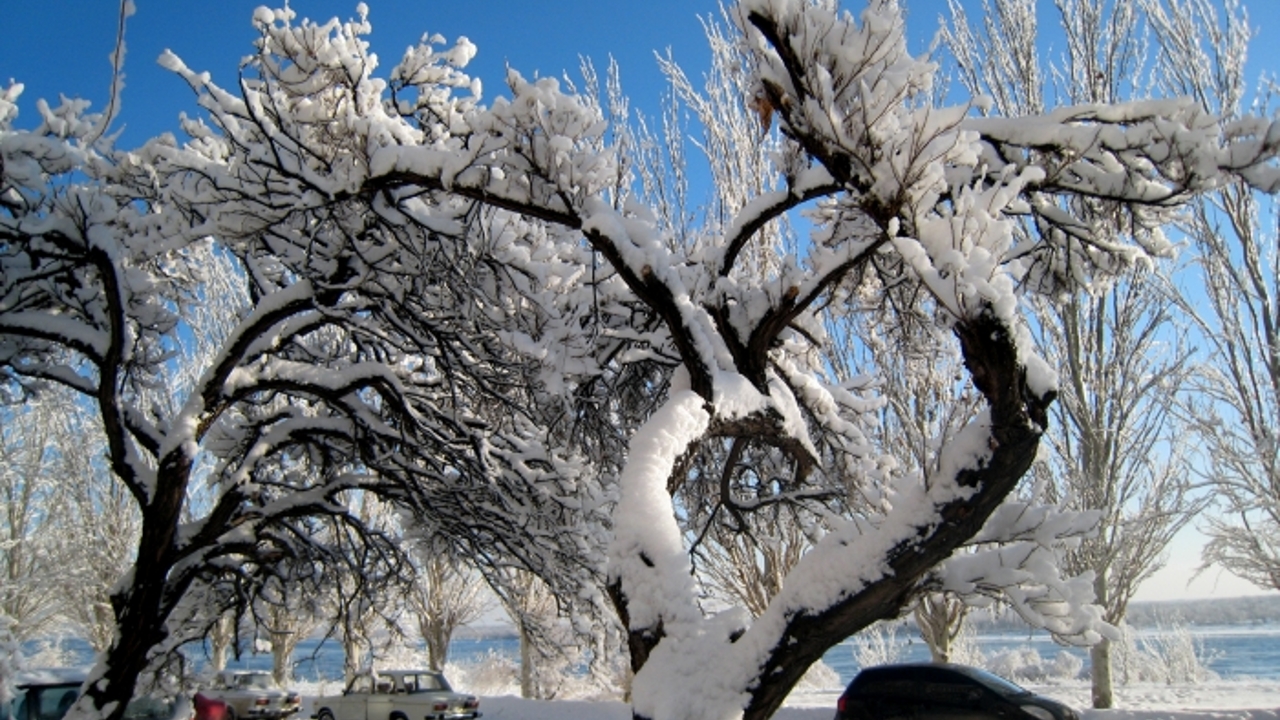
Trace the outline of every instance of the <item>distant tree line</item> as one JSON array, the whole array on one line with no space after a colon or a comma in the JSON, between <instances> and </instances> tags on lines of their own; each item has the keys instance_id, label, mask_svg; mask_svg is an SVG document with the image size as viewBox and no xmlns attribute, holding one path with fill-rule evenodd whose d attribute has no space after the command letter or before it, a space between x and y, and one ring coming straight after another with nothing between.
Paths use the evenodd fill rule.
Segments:
<instances>
[{"instance_id":1,"label":"distant tree line","mask_svg":"<svg viewBox=\"0 0 1280 720\"><path fill-rule=\"evenodd\" d=\"M1229 598L1215 598L1157 601L1137 601L1129 604L1126 623L1135 628L1167 627L1172 624L1196 626L1221 625L1243 625L1280 623L1280 593ZM1016 614L980 611L971 613L968 618L973 630L978 633L1032 631Z\"/></svg>"}]
</instances>

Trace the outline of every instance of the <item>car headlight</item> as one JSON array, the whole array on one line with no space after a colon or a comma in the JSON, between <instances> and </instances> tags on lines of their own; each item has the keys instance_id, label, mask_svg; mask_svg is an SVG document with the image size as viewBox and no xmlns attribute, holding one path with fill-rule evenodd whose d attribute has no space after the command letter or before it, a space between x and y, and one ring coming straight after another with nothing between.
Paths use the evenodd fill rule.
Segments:
<instances>
[{"instance_id":1,"label":"car headlight","mask_svg":"<svg viewBox=\"0 0 1280 720\"><path fill-rule=\"evenodd\" d=\"M1037 720L1058 720L1052 712L1047 709L1037 705L1028 704L1020 705L1020 709Z\"/></svg>"}]
</instances>

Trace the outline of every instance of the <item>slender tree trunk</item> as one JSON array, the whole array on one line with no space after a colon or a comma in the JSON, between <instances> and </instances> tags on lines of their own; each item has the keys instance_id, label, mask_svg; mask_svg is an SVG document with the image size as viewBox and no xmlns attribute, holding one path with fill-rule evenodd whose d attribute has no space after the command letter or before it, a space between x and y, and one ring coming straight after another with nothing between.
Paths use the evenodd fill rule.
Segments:
<instances>
[{"instance_id":1,"label":"slender tree trunk","mask_svg":"<svg viewBox=\"0 0 1280 720\"><path fill-rule=\"evenodd\" d=\"M436 622L430 622L423 629L423 635L427 646L428 662L432 670L442 671L446 665L450 638L442 623Z\"/></svg>"},{"instance_id":2,"label":"slender tree trunk","mask_svg":"<svg viewBox=\"0 0 1280 720\"><path fill-rule=\"evenodd\" d=\"M1092 696L1093 709L1110 709L1114 706L1111 654L1110 641L1105 637L1090 649ZM1108 594L1107 571L1099 570L1095 578L1095 600L1101 607L1106 607L1109 599Z\"/></svg>"},{"instance_id":3,"label":"slender tree trunk","mask_svg":"<svg viewBox=\"0 0 1280 720\"><path fill-rule=\"evenodd\" d=\"M360 638L346 637L343 642L344 648L344 683L348 683L363 669L365 656L364 643Z\"/></svg>"},{"instance_id":4,"label":"slender tree trunk","mask_svg":"<svg viewBox=\"0 0 1280 720\"><path fill-rule=\"evenodd\" d=\"M223 671L226 667L229 649L235 635L234 630L234 619L232 615L223 615L215 623L209 638L211 650L211 656L210 660L212 667L215 671Z\"/></svg>"},{"instance_id":5,"label":"slender tree trunk","mask_svg":"<svg viewBox=\"0 0 1280 720\"><path fill-rule=\"evenodd\" d=\"M270 637L272 645L273 667L273 680L282 687L288 685L292 679L291 669L293 652L297 644L296 634L292 632L271 632Z\"/></svg>"},{"instance_id":6,"label":"slender tree trunk","mask_svg":"<svg viewBox=\"0 0 1280 720\"><path fill-rule=\"evenodd\" d=\"M533 659L531 649L532 642L522 624L520 628L521 682L521 696L527 699L535 697L535 691Z\"/></svg>"},{"instance_id":7,"label":"slender tree trunk","mask_svg":"<svg viewBox=\"0 0 1280 720\"><path fill-rule=\"evenodd\" d=\"M1090 652L1092 687L1092 701L1094 709L1110 709L1114 705L1110 641L1104 637L1099 643L1091 647Z\"/></svg>"}]
</instances>

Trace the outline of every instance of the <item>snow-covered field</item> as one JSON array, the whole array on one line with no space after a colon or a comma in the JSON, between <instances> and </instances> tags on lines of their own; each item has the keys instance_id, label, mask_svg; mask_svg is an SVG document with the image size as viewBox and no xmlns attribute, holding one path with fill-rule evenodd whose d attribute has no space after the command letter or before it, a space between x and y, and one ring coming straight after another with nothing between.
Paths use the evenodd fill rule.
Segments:
<instances>
[{"instance_id":1,"label":"snow-covered field","mask_svg":"<svg viewBox=\"0 0 1280 720\"><path fill-rule=\"evenodd\" d=\"M1117 709L1102 711L1089 710L1089 688L1087 682L1047 685L1027 685L1029 689L1065 702L1082 711L1083 720L1280 720L1280 682L1268 680L1217 680L1193 685L1169 685L1155 684L1117 687ZM558 701L525 700L515 695L482 696L480 708L487 720L630 720L629 707L620 702L566 700ZM775 717L779 720L831 720L839 691L793 693L786 706Z\"/></svg>"}]
</instances>

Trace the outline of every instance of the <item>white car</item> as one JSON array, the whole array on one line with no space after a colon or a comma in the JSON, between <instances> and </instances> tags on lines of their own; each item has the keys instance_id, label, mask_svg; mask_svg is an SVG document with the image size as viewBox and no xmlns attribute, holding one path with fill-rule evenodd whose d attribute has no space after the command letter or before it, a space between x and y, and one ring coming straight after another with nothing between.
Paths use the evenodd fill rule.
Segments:
<instances>
[{"instance_id":1,"label":"white car","mask_svg":"<svg viewBox=\"0 0 1280 720\"><path fill-rule=\"evenodd\" d=\"M442 673L428 670L385 670L374 673L363 673L354 677L342 695L319 697L315 702L315 720L466 720L480 717L478 697L454 692Z\"/></svg>"},{"instance_id":2,"label":"white car","mask_svg":"<svg viewBox=\"0 0 1280 720\"><path fill-rule=\"evenodd\" d=\"M205 697L223 701L227 707L227 720L243 720L258 719L281 720L300 710L300 697L297 693L279 688L270 672L262 671L223 671L218 673L213 686L202 693Z\"/></svg>"}]
</instances>

